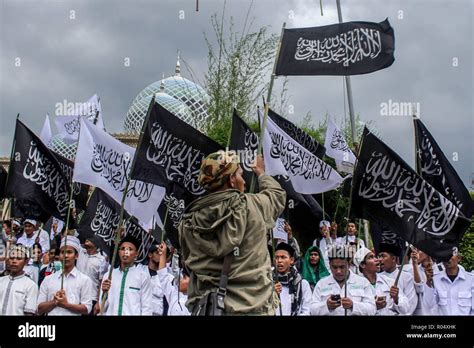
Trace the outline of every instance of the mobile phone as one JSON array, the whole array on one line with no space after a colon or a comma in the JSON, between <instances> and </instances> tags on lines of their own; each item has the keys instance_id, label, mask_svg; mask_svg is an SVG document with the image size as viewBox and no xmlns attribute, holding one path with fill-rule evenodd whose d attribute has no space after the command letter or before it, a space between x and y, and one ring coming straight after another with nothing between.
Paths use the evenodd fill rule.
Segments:
<instances>
[{"instance_id":1,"label":"mobile phone","mask_svg":"<svg viewBox=\"0 0 474 348\"><path fill-rule=\"evenodd\" d=\"M331 300L333 301L340 302L341 300L341 296L338 294L334 295L331 295Z\"/></svg>"}]
</instances>

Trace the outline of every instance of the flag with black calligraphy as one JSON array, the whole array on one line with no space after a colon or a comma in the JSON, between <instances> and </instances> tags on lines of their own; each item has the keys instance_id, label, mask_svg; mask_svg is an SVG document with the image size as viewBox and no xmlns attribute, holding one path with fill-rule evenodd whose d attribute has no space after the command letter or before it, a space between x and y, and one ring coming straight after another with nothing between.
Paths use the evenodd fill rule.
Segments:
<instances>
[{"instance_id":1,"label":"flag with black calligraphy","mask_svg":"<svg viewBox=\"0 0 474 348\"><path fill-rule=\"evenodd\" d=\"M51 150L27 127L18 119L16 125L14 139L14 151L11 160L8 179L6 186L6 196L18 199L18 201L25 200L33 202L40 207L43 212L42 217L49 215L65 220L67 214L69 194L70 188L68 178L64 175L63 170L58 160Z\"/></svg>"},{"instance_id":2,"label":"flag with black calligraphy","mask_svg":"<svg viewBox=\"0 0 474 348\"><path fill-rule=\"evenodd\" d=\"M395 40L393 29L387 19L380 23L364 22L348 22L318 27L286 29L284 31L275 73L277 75L353 75L370 73L390 66L394 61Z\"/></svg>"},{"instance_id":3,"label":"flag with black calligraphy","mask_svg":"<svg viewBox=\"0 0 474 348\"><path fill-rule=\"evenodd\" d=\"M77 151L73 178L75 182L79 182L100 188L121 205L123 193L127 185L127 179L130 174L132 162L135 154L135 149L121 142L89 122L81 118L81 131ZM145 226L150 226L154 215L165 194L165 188L137 180L131 180L126 193L124 208L130 215L134 216Z\"/></svg>"},{"instance_id":4,"label":"flag with black calligraphy","mask_svg":"<svg viewBox=\"0 0 474 348\"><path fill-rule=\"evenodd\" d=\"M326 155L334 159L336 163L337 169L342 172L349 173L353 173L356 158L346 141L343 134L331 118L328 122L325 140Z\"/></svg>"},{"instance_id":5,"label":"flag with black calligraphy","mask_svg":"<svg viewBox=\"0 0 474 348\"><path fill-rule=\"evenodd\" d=\"M96 188L91 197L86 211L77 229L79 233L79 239L83 242L88 238L95 235L100 243L98 247L108 255L110 255L114 241L116 231L118 227L120 215L120 205L116 202L111 197L101 190ZM141 227L124 211L125 229L125 234L131 234L139 240L140 244L136 262L141 262L145 260L149 249L154 239L152 235Z\"/></svg>"},{"instance_id":6,"label":"flag with black calligraphy","mask_svg":"<svg viewBox=\"0 0 474 348\"><path fill-rule=\"evenodd\" d=\"M311 136L302 129L294 124L292 122L273 111L274 110L269 109L268 113L268 117L272 119L276 125L280 128L292 138L301 145L305 148L311 153L321 159L322 159L326 151L325 147L317 141Z\"/></svg>"},{"instance_id":7,"label":"flag with black calligraphy","mask_svg":"<svg viewBox=\"0 0 474 348\"><path fill-rule=\"evenodd\" d=\"M438 145L433 137L423 123L418 119L414 119L414 123L416 135L418 162L417 160L418 173L430 184L459 208L468 219L472 217L474 210L474 205L465 186L455 170Z\"/></svg>"},{"instance_id":8,"label":"flag with black calligraphy","mask_svg":"<svg viewBox=\"0 0 474 348\"><path fill-rule=\"evenodd\" d=\"M239 117L236 110L234 110L230 144L230 150L236 151L239 155L246 183L246 188L249 188L253 173L250 166L253 162L257 151L259 138L257 134L247 125L243 119ZM295 191L288 176L278 175L274 177L280 184L287 193L287 210L292 209L301 208L300 204L307 206L307 207L313 216L319 219L322 217L322 209L316 200L310 195L301 194Z\"/></svg>"},{"instance_id":9,"label":"flag with black calligraphy","mask_svg":"<svg viewBox=\"0 0 474 348\"><path fill-rule=\"evenodd\" d=\"M401 238L433 257L442 261L447 261L455 251L470 222L455 205L421 177L392 150L366 128L363 133L362 144L357 164L352 181L352 214L357 217L364 218L382 225L399 234Z\"/></svg>"},{"instance_id":10,"label":"flag with black calligraphy","mask_svg":"<svg viewBox=\"0 0 474 348\"><path fill-rule=\"evenodd\" d=\"M304 194L313 194L325 192L335 189L342 183L343 179L333 168L308 150L283 130L269 117L264 134L263 145L263 150L265 161L266 172L270 175L284 175L289 177L295 191ZM263 124L263 119L260 123Z\"/></svg>"}]
</instances>

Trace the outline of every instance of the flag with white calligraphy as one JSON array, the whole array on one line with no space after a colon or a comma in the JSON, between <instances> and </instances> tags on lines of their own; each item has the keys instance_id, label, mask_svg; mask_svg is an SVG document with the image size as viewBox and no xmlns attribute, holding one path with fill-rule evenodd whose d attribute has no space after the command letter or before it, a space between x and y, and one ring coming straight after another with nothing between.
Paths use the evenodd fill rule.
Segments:
<instances>
[{"instance_id":1,"label":"flag with white calligraphy","mask_svg":"<svg viewBox=\"0 0 474 348\"><path fill-rule=\"evenodd\" d=\"M337 167L339 171L349 173L353 173L356 158L354 154L351 150L344 137L344 136L332 119L329 119L328 122L325 140L326 155L334 159Z\"/></svg>"},{"instance_id":2,"label":"flag with white calligraphy","mask_svg":"<svg viewBox=\"0 0 474 348\"><path fill-rule=\"evenodd\" d=\"M99 243L99 248L108 255L110 255L114 241L116 231L118 227L120 215L120 205L111 198L111 197L101 190L96 188L90 199L87 209L77 229L79 233L79 239L83 242L88 238L95 235ZM154 239L152 235L141 227L124 211L125 230L125 234L131 234L139 240L140 244L138 251L137 261L139 263L146 260L148 251Z\"/></svg>"},{"instance_id":3,"label":"flag with white calligraphy","mask_svg":"<svg viewBox=\"0 0 474 348\"><path fill-rule=\"evenodd\" d=\"M287 119L279 115L275 112L269 108L268 117L272 119L274 123L284 131L292 138L300 144L305 148L311 153L321 159L322 159L326 151L325 147L317 141L311 136L302 129L291 122Z\"/></svg>"},{"instance_id":4,"label":"flag with white calligraphy","mask_svg":"<svg viewBox=\"0 0 474 348\"><path fill-rule=\"evenodd\" d=\"M275 73L277 75L353 75L370 73L390 66L394 61L395 40L393 29L387 19L380 23L364 22L348 22L318 27L286 29L284 31Z\"/></svg>"},{"instance_id":5,"label":"flag with white calligraphy","mask_svg":"<svg viewBox=\"0 0 474 348\"><path fill-rule=\"evenodd\" d=\"M15 145L13 154L10 165L8 180L6 186L6 195L9 197L14 197L20 200L25 199L36 203L45 213L56 217L65 220L67 212L70 187L67 177L63 174L63 169L52 151L27 127L18 119L16 125L14 139Z\"/></svg>"},{"instance_id":6,"label":"flag with white calligraphy","mask_svg":"<svg viewBox=\"0 0 474 348\"><path fill-rule=\"evenodd\" d=\"M284 175L289 177L295 191L304 194L313 194L325 192L335 189L342 183L343 179L333 168L305 148L274 123L270 116L267 121L263 142L263 150L265 161L266 172L270 175Z\"/></svg>"},{"instance_id":7,"label":"flag with white calligraphy","mask_svg":"<svg viewBox=\"0 0 474 348\"><path fill-rule=\"evenodd\" d=\"M135 149L121 142L89 122L81 118L81 131L75 160L74 181L98 187L114 199L117 203L121 204L123 193L127 185L127 178L130 174L132 162L135 154ZM142 223L146 225L151 223L154 215L165 194L165 188L137 180L131 180L126 193L124 208L130 215L134 216Z\"/></svg>"},{"instance_id":8,"label":"flag with white calligraphy","mask_svg":"<svg viewBox=\"0 0 474 348\"><path fill-rule=\"evenodd\" d=\"M400 251L400 255L396 255L402 258L403 256L405 247L405 243L403 239L401 239L399 235L391 230L385 226L382 226L376 223L371 221L370 224L370 233L375 251L377 255L379 252L379 248L381 243L387 244L391 244L397 246Z\"/></svg>"},{"instance_id":9,"label":"flag with white calligraphy","mask_svg":"<svg viewBox=\"0 0 474 348\"><path fill-rule=\"evenodd\" d=\"M364 218L382 225L399 234L401 238L433 257L442 261L447 261L455 251L470 222L455 205L421 177L392 150L366 128L363 133L362 144L352 183L352 214L357 217Z\"/></svg>"},{"instance_id":10,"label":"flag with white calligraphy","mask_svg":"<svg viewBox=\"0 0 474 348\"><path fill-rule=\"evenodd\" d=\"M471 217L474 211L474 205L471 199L468 191L455 170L438 145L433 137L423 123L419 119L415 119L414 123L416 135L418 162L417 160L418 173L430 184L459 208L467 218Z\"/></svg>"},{"instance_id":11,"label":"flag with white calligraphy","mask_svg":"<svg viewBox=\"0 0 474 348\"><path fill-rule=\"evenodd\" d=\"M139 165L134 166L131 178L166 187L169 182L174 182L181 185L192 194L198 196L204 194L205 190L197 183L202 159L208 155L221 149L220 145L202 133L175 116L158 103L153 102L143 129L142 139L137 150L136 161Z\"/></svg>"},{"instance_id":12,"label":"flag with white calligraphy","mask_svg":"<svg viewBox=\"0 0 474 348\"><path fill-rule=\"evenodd\" d=\"M5 187L8 174L8 173L3 166L0 165L0 199L3 199L5 196Z\"/></svg>"}]
</instances>

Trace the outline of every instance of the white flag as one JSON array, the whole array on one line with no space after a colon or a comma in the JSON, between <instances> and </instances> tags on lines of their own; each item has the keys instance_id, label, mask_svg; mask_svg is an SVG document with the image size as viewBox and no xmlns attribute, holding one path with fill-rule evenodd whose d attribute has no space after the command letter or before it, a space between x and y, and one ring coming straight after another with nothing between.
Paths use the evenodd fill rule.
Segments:
<instances>
[{"instance_id":1,"label":"white flag","mask_svg":"<svg viewBox=\"0 0 474 348\"><path fill-rule=\"evenodd\" d=\"M81 129L75 163L73 181L92 185L101 189L120 204L135 153L134 148L122 143L81 117L80 122ZM127 192L124 209L131 215L135 216L143 226L149 227L154 216L156 221L157 210L165 194L165 188L135 180L131 180Z\"/></svg>"},{"instance_id":2,"label":"white flag","mask_svg":"<svg viewBox=\"0 0 474 348\"><path fill-rule=\"evenodd\" d=\"M325 141L326 155L334 159L336 163L338 170L344 172L352 174L354 169L356 158L345 140L343 135L340 130L334 122L329 118L327 129Z\"/></svg>"},{"instance_id":3,"label":"white flag","mask_svg":"<svg viewBox=\"0 0 474 348\"><path fill-rule=\"evenodd\" d=\"M69 144L77 142L79 134L80 126L80 116L57 116L54 121L59 133L64 141Z\"/></svg>"},{"instance_id":4,"label":"white flag","mask_svg":"<svg viewBox=\"0 0 474 348\"><path fill-rule=\"evenodd\" d=\"M50 124L49 115L47 114L40 134L40 138L43 143L49 148L52 137L51 125Z\"/></svg>"},{"instance_id":5,"label":"white flag","mask_svg":"<svg viewBox=\"0 0 474 348\"><path fill-rule=\"evenodd\" d=\"M96 93L87 101L77 106L75 110L75 115L77 115L85 117L91 122L101 129L105 131L104 123L103 122L101 106L99 98Z\"/></svg>"},{"instance_id":6,"label":"white flag","mask_svg":"<svg viewBox=\"0 0 474 348\"><path fill-rule=\"evenodd\" d=\"M273 229L273 238L276 239L280 239L284 241L286 243L288 243L288 233L284 230L285 220L282 218L277 218L275 226Z\"/></svg>"},{"instance_id":7,"label":"white flag","mask_svg":"<svg viewBox=\"0 0 474 348\"><path fill-rule=\"evenodd\" d=\"M267 124L264 135L263 144L266 172L270 175L284 175L289 177L293 186L295 191L304 194L315 194L329 191L336 188L341 184L342 180L341 176L329 165L307 150L292 138L288 134L275 124L271 118L267 118ZM261 120L264 118L260 115Z\"/></svg>"}]
</instances>

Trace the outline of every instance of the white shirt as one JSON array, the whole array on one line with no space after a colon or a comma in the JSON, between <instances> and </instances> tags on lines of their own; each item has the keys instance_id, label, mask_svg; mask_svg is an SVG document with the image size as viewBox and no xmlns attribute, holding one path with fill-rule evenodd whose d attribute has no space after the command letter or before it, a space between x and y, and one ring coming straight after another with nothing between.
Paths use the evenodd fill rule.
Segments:
<instances>
[{"instance_id":1,"label":"white shirt","mask_svg":"<svg viewBox=\"0 0 474 348\"><path fill-rule=\"evenodd\" d=\"M410 310L410 305L408 299L403 292L404 291L399 287L398 300L398 304L395 303L390 295L390 288L395 284L393 279L381 274L376 274L376 279L375 288L376 296L385 296L386 300L386 306L383 308L377 310L376 315L386 316L401 315L407 315Z\"/></svg>"},{"instance_id":2,"label":"white shirt","mask_svg":"<svg viewBox=\"0 0 474 348\"><path fill-rule=\"evenodd\" d=\"M353 308L347 310L347 315L376 315L375 294L375 290L366 278L356 275L351 271L348 279L347 280L347 297L353 301ZM311 315L334 315L345 316L345 310L342 305L333 310L329 311L327 304L327 300L330 296L339 294L341 298L345 297L345 286L340 287L332 274L318 281L313 291L311 306Z\"/></svg>"},{"instance_id":3,"label":"white shirt","mask_svg":"<svg viewBox=\"0 0 474 348\"><path fill-rule=\"evenodd\" d=\"M98 298L99 288L104 274L107 270L108 264L104 256L99 253L93 255L89 255L85 249L81 248L77 261L76 266L78 270L87 275L91 279L93 286L94 291L94 295L93 300L97 302Z\"/></svg>"},{"instance_id":4,"label":"white shirt","mask_svg":"<svg viewBox=\"0 0 474 348\"><path fill-rule=\"evenodd\" d=\"M92 307L92 300L94 296L94 291L92 286L92 282L89 277L81 272L75 267L74 267L70 273L64 276L63 288L66 294L67 302L74 304L81 304L87 306L87 312L90 312ZM62 272L57 272L45 277L41 285L37 302L38 306L41 302L53 301L55 293L61 289L61 282ZM68 316L69 315L81 315L67 309L57 306L46 315Z\"/></svg>"},{"instance_id":5,"label":"white shirt","mask_svg":"<svg viewBox=\"0 0 474 348\"><path fill-rule=\"evenodd\" d=\"M425 305L429 307L437 307L438 311L440 315L474 315L474 276L463 269L459 268L458 276L457 276L452 283L445 271L439 273L433 277L433 288L428 287L425 283L424 288L424 295L423 300Z\"/></svg>"},{"instance_id":6,"label":"white shirt","mask_svg":"<svg viewBox=\"0 0 474 348\"><path fill-rule=\"evenodd\" d=\"M415 289L414 279L412 274L405 269L406 265L404 265L403 269L400 276L398 284L398 288L403 291L403 292L408 299L409 303L409 312L405 315L412 315L416 309L418 304L418 296ZM387 276L395 281L399 272L398 266L391 274L385 271L380 273L381 274Z\"/></svg>"},{"instance_id":7,"label":"white shirt","mask_svg":"<svg viewBox=\"0 0 474 348\"><path fill-rule=\"evenodd\" d=\"M348 235L346 236L337 238L336 243L338 245L344 245L350 243L355 243L356 241L356 236L354 235L350 236ZM365 247L365 244L363 240L359 238L358 241L357 245L357 249L364 247Z\"/></svg>"},{"instance_id":8,"label":"white shirt","mask_svg":"<svg viewBox=\"0 0 474 348\"><path fill-rule=\"evenodd\" d=\"M120 267L113 269L112 276L111 285L103 313L105 315L152 315L152 296L151 279L149 273L143 267L134 265L123 272ZM99 299L100 303L102 300L102 288ZM104 276L104 280L109 278Z\"/></svg>"},{"instance_id":9,"label":"white shirt","mask_svg":"<svg viewBox=\"0 0 474 348\"><path fill-rule=\"evenodd\" d=\"M31 279L38 285L39 283L39 274L42 269L46 267L46 265L42 264L32 263L30 264L29 264L24 267L24 271L25 275Z\"/></svg>"},{"instance_id":10,"label":"white shirt","mask_svg":"<svg viewBox=\"0 0 474 348\"><path fill-rule=\"evenodd\" d=\"M300 307L297 314L299 316L305 316L310 315L310 307L311 303L312 293L309 283L304 279L302 279L301 286L301 291L302 289L301 295L302 297ZM291 315L291 297L289 293L289 287L283 284L280 295L282 315L287 316ZM280 311L278 307L276 310L276 315L280 315Z\"/></svg>"},{"instance_id":11,"label":"white shirt","mask_svg":"<svg viewBox=\"0 0 474 348\"><path fill-rule=\"evenodd\" d=\"M158 271L157 274L161 282L161 286L163 290L163 293L167 300L169 305L168 312L168 316L187 316L191 315L186 306L186 302L188 298L187 294L180 293L177 286L173 284L174 276L168 272L167 268L163 268Z\"/></svg>"},{"instance_id":12,"label":"white shirt","mask_svg":"<svg viewBox=\"0 0 474 348\"><path fill-rule=\"evenodd\" d=\"M24 315L24 312L36 314L36 303L38 292L38 286L29 278L24 273L16 277L8 276L0 277L0 315Z\"/></svg>"},{"instance_id":13,"label":"white shirt","mask_svg":"<svg viewBox=\"0 0 474 348\"><path fill-rule=\"evenodd\" d=\"M321 240L315 239L313 242L312 246L318 246L321 251L323 260L327 269L329 270L330 268L328 256L328 250L327 250L330 245L335 245L337 240L337 238L333 239L331 237L327 239L323 238Z\"/></svg>"},{"instance_id":14,"label":"white shirt","mask_svg":"<svg viewBox=\"0 0 474 348\"><path fill-rule=\"evenodd\" d=\"M29 248L33 248L32 247L35 243L38 236L39 234L39 239L38 241L41 246L42 250L43 255L44 254L48 252L50 248L50 243L49 236L47 232L41 229L35 231L34 232L31 237L29 239L25 232L22 235L17 241L17 244L21 244Z\"/></svg>"},{"instance_id":15,"label":"white shirt","mask_svg":"<svg viewBox=\"0 0 474 348\"><path fill-rule=\"evenodd\" d=\"M161 286L161 281L159 277L158 273L151 275L148 265L142 265L140 264L136 267L143 267L143 270L149 273L151 278L152 298L152 314L155 316L162 316L164 307L163 302L164 295L163 290Z\"/></svg>"}]
</instances>

